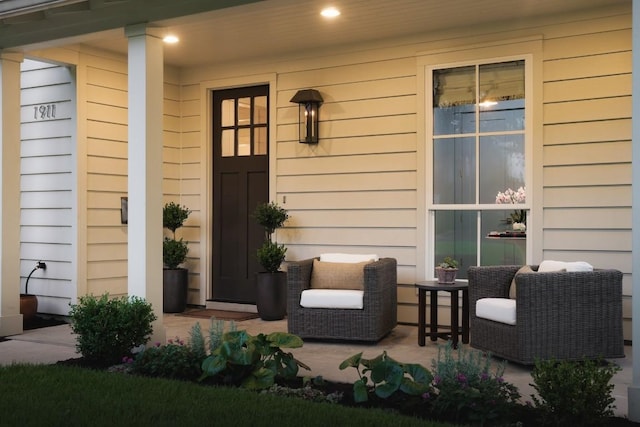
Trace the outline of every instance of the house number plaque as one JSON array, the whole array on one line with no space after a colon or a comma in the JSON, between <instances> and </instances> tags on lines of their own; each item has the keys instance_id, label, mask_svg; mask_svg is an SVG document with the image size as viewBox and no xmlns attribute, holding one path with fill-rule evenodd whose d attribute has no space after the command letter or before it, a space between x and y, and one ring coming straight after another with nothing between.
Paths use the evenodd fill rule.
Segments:
<instances>
[{"instance_id":1,"label":"house number plaque","mask_svg":"<svg viewBox=\"0 0 640 427\"><path fill-rule=\"evenodd\" d=\"M39 120L54 119L56 116L56 104L42 104L34 107L34 119Z\"/></svg>"}]
</instances>

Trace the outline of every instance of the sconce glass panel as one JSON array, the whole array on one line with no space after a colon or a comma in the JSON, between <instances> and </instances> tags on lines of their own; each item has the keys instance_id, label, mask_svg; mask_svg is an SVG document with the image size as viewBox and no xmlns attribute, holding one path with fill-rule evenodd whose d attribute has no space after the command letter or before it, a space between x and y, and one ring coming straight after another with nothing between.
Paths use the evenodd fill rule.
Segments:
<instances>
[{"instance_id":1,"label":"sconce glass panel","mask_svg":"<svg viewBox=\"0 0 640 427\"><path fill-rule=\"evenodd\" d=\"M299 138L300 142L311 143L318 143L318 105L313 103L307 103L305 104L300 104L299 110L300 112L299 122L300 126L299 131Z\"/></svg>"}]
</instances>

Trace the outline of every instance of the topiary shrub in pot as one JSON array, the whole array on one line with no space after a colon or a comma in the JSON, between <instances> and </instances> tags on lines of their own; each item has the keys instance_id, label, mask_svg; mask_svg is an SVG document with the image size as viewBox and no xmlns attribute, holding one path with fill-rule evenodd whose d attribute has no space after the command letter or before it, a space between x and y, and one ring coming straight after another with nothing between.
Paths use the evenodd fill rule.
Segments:
<instances>
[{"instance_id":1,"label":"topiary shrub in pot","mask_svg":"<svg viewBox=\"0 0 640 427\"><path fill-rule=\"evenodd\" d=\"M164 236L163 247L163 261L164 265L163 274L163 312L171 313L175 313L184 311L187 303L188 283L188 269L178 267L185 262L188 251L187 243L181 238L176 240L176 230L182 227L191 212L189 209L173 202L168 202L163 209L163 227L171 231L171 237Z\"/></svg>"},{"instance_id":2,"label":"topiary shrub in pot","mask_svg":"<svg viewBox=\"0 0 640 427\"><path fill-rule=\"evenodd\" d=\"M289 217L287 211L274 202L259 204L254 212L253 216L257 223L265 229L265 237L263 245L258 249L257 254L258 261L265 271L257 273L257 296L256 301L258 313L263 320L281 320L286 314L286 273L279 269L285 258L286 248L283 244L279 244L275 241L274 236L276 229L280 228Z\"/></svg>"}]
</instances>

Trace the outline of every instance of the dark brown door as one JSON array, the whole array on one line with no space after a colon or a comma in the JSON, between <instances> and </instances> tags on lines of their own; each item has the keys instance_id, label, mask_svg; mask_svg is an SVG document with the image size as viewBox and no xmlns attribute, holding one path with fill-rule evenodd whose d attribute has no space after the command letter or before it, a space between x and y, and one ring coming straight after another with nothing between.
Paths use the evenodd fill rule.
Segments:
<instances>
[{"instance_id":1,"label":"dark brown door","mask_svg":"<svg viewBox=\"0 0 640 427\"><path fill-rule=\"evenodd\" d=\"M268 85L215 91L213 98L213 243L212 257L213 279L213 297L215 301L253 304L256 300L255 274L259 269L256 252L264 237L264 231L253 221L252 214L257 204L268 201L269 178L268 169Z\"/></svg>"}]
</instances>

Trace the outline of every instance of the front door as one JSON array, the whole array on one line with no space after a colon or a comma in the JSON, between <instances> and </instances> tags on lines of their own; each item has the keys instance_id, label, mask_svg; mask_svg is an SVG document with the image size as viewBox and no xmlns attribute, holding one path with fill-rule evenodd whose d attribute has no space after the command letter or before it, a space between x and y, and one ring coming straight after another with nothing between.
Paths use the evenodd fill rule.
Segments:
<instances>
[{"instance_id":1,"label":"front door","mask_svg":"<svg viewBox=\"0 0 640 427\"><path fill-rule=\"evenodd\" d=\"M255 304L256 298L255 276L259 269L256 252L264 237L264 231L256 224L251 215L258 204L268 201L269 180L268 165L268 85L214 91L213 98L213 247L212 253L213 283L213 301Z\"/></svg>"}]
</instances>

